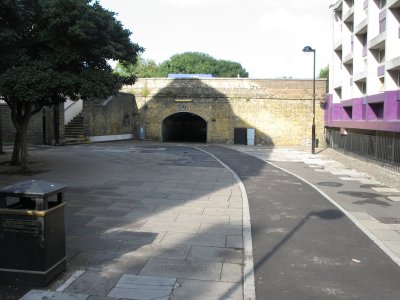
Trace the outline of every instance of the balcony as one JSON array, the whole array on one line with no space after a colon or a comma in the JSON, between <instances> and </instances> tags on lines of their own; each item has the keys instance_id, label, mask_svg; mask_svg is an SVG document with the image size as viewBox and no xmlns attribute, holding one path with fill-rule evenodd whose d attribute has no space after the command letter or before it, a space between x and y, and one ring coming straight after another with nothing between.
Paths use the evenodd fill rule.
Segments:
<instances>
[{"instance_id":1,"label":"balcony","mask_svg":"<svg viewBox=\"0 0 400 300\"><path fill-rule=\"evenodd\" d=\"M386 62L385 67L386 65L386 70L391 71L393 71L400 70L400 56Z\"/></svg>"},{"instance_id":2,"label":"balcony","mask_svg":"<svg viewBox=\"0 0 400 300\"><path fill-rule=\"evenodd\" d=\"M384 32L375 37L370 40L369 40L368 44L368 48L371 49L377 49L375 50L383 49L385 48L386 34L386 32Z\"/></svg>"},{"instance_id":3,"label":"balcony","mask_svg":"<svg viewBox=\"0 0 400 300\"><path fill-rule=\"evenodd\" d=\"M353 78L354 82L359 82L366 81L367 75L368 74L366 70L361 72L360 72L354 75L353 74Z\"/></svg>"},{"instance_id":4,"label":"balcony","mask_svg":"<svg viewBox=\"0 0 400 300\"><path fill-rule=\"evenodd\" d=\"M336 89L343 87L342 86L342 81L338 81L333 83L333 88Z\"/></svg>"},{"instance_id":5,"label":"balcony","mask_svg":"<svg viewBox=\"0 0 400 300\"><path fill-rule=\"evenodd\" d=\"M351 53L347 54L346 56L344 56L343 60L343 64L352 64L353 60L353 53Z\"/></svg>"},{"instance_id":6,"label":"balcony","mask_svg":"<svg viewBox=\"0 0 400 300\"><path fill-rule=\"evenodd\" d=\"M366 17L363 21L356 25L355 30L355 34L363 34L367 33L368 27L368 20Z\"/></svg>"},{"instance_id":7,"label":"balcony","mask_svg":"<svg viewBox=\"0 0 400 300\"><path fill-rule=\"evenodd\" d=\"M354 20L354 6L349 9L349 10L345 15L344 13L343 20L345 22L353 22Z\"/></svg>"},{"instance_id":8,"label":"balcony","mask_svg":"<svg viewBox=\"0 0 400 300\"><path fill-rule=\"evenodd\" d=\"M343 46L342 38L338 39L338 40L334 42L334 49L335 51L342 50L342 44Z\"/></svg>"}]
</instances>

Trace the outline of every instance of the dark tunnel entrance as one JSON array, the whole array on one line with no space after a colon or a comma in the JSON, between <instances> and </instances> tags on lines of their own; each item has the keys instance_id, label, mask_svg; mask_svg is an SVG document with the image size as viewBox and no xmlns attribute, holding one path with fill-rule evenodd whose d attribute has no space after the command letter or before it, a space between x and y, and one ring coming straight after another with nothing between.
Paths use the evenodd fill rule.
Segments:
<instances>
[{"instance_id":1,"label":"dark tunnel entrance","mask_svg":"<svg viewBox=\"0 0 400 300\"><path fill-rule=\"evenodd\" d=\"M163 142L184 142L207 143L207 122L202 118L195 114L186 112L179 112L181 113L176 113L164 119L162 129Z\"/></svg>"}]
</instances>

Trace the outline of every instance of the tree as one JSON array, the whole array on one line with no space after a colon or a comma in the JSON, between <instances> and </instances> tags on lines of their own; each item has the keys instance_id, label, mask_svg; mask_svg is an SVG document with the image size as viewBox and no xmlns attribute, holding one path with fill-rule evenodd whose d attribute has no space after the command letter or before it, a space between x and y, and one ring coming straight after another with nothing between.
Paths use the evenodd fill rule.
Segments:
<instances>
[{"instance_id":1,"label":"tree","mask_svg":"<svg viewBox=\"0 0 400 300\"><path fill-rule=\"evenodd\" d=\"M130 32L122 27L121 23L116 20L113 13L102 8L97 1L89 0L2 0L0 6L0 94L10 108L12 121L17 131L13 150L12 163L16 165L20 164L26 170L28 153L26 138L26 134L30 119L44 107L58 105L68 99L76 100L80 99L87 100L110 95L118 91L123 84L132 84L136 80L133 75L125 77L114 74L106 60L112 59L118 60L125 66L136 62L137 54L144 50L140 46L130 41Z\"/></svg>"},{"instance_id":2,"label":"tree","mask_svg":"<svg viewBox=\"0 0 400 300\"><path fill-rule=\"evenodd\" d=\"M160 77L158 64L153 60L149 59L145 59L141 56L140 55L136 63L125 66L118 62L114 70L114 72L115 72L121 76L128 77L134 75L139 78L149 78Z\"/></svg>"},{"instance_id":3,"label":"tree","mask_svg":"<svg viewBox=\"0 0 400 300\"><path fill-rule=\"evenodd\" d=\"M329 74L329 66L325 66L327 67L321 69L319 73L318 78L328 78Z\"/></svg>"},{"instance_id":4,"label":"tree","mask_svg":"<svg viewBox=\"0 0 400 300\"><path fill-rule=\"evenodd\" d=\"M160 75L164 77L171 73L194 74L211 74L216 77L237 77L238 75L241 77L248 77L247 71L238 63L225 60L218 60L205 53L193 52L185 52L185 53L173 55L170 59L163 62L160 66Z\"/></svg>"}]
</instances>

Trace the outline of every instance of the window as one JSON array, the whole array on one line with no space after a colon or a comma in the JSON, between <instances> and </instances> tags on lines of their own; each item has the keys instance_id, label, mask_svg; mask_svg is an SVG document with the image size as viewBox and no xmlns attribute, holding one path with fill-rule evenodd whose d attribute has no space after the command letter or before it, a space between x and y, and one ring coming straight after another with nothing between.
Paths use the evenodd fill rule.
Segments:
<instances>
[{"instance_id":1,"label":"window","mask_svg":"<svg viewBox=\"0 0 400 300\"><path fill-rule=\"evenodd\" d=\"M345 24L350 32L353 32L354 28L354 24L353 21L348 21L350 22L345 22Z\"/></svg>"},{"instance_id":2,"label":"window","mask_svg":"<svg viewBox=\"0 0 400 300\"><path fill-rule=\"evenodd\" d=\"M379 78L380 84L380 92L383 92L385 87L385 77L381 77Z\"/></svg>"},{"instance_id":3,"label":"window","mask_svg":"<svg viewBox=\"0 0 400 300\"><path fill-rule=\"evenodd\" d=\"M367 55L368 48L367 45L367 33L364 34L360 36L362 37L360 37L363 48L362 53L363 57L366 57Z\"/></svg>"},{"instance_id":4,"label":"window","mask_svg":"<svg viewBox=\"0 0 400 300\"><path fill-rule=\"evenodd\" d=\"M366 95L366 82L364 81L360 81L356 82L356 84L359 90L362 95Z\"/></svg>"},{"instance_id":5,"label":"window","mask_svg":"<svg viewBox=\"0 0 400 300\"><path fill-rule=\"evenodd\" d=\"M366 95L367 91L367 87L366 82L362 82L360 88L361 93L364 95Z\"/></svg>"},{"instance_id":6,"label":"window","mask_svg":"<svg viewBox=\"0 0 400 300\"><path fill-rule=\"evenodd\" d=\"M379 8L382 9L386 6L386 0L379 0Z\"/></svg>"},{"instance_id":7,"label":"window","mask_svg":"<svg viewBox=\"0 0 400 300\"><path fill-rule=\"evenodd\" d=\"M339 99L342 99L342 88L340 87L336 88L334 90Z\"/></svg>"},{"instance_id":8,"label":"window","mask_svg":"<svg viewBox=\"0 0 400 300\"><path fill-rule=\"evenodd\" d=\"M354 75L353 74L353 65L352 60L350 63L344 64L344 65L350 76Z\"/></svg>"},{"instance_id":9,"label":"window","mask_svg":"<svg viewBox=\"0 0 400 300\"><path fill-rule=\"evenodd\" d=\"M383 119L384 111L384 103L370 103L369 105L376 119L381 120Z\"/></svg>"},{"instance_id":10,"label":"window","mask_svg":"<svg viewBox=\"0 0 400 300\"><path fill-rule=\"evenodd\" d=\"M379 33L382 33L386 31L386 10L382 10L379 14Z\"/></svg>"},{"instance_id":11,"label":"window","mask_svg":"<svg viewBox=\"0 0 400 300\"><path fill-rule=\"evenodd\" d=\"M378 56L378 63L384 63L385 61L385 49L381 49L380 51L379 49Z\"/></svg>"},{"instance_id":12,"label":"window","mask_svg":"<svg viewBox=\"0 0 400 300\"><path fill-rule=\"evenodd\" d=\"M351 120L352 118L352 106L346 106L348 107L343 107L344 115L344 119Z\"/></svg>"}]
</instances>

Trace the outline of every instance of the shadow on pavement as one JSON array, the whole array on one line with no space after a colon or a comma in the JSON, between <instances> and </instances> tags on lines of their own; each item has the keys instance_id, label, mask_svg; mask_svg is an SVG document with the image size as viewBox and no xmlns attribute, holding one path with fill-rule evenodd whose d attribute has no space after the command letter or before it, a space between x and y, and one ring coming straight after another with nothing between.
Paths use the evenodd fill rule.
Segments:
<instances>
[{"instance_id":1,"label":"shadow on pavement","mask_svg":"<svg viewBox=\"0 0 400 300\"><path fill-rule=\"evenodd\" d=\"M75 270L86 269L85 273L64 291L74 293L86 293L99 296L106 296L119 280L121 274L137 274L157 277L157 268L162 276L184 278L179 280L183 288L176 290L183 300L189 286L201 297L203 292L206 298L213 289L217 296L230 289L229 295L236 295L242 292L241 276L236 276L242 265L243 245L235 240L242 237L241 220L241 195L236 194L236 183L230 174L217 162L205 153L183 145L152 144L148 145L126 142L54 148L36 152L34 160L41 161L51 171L29 177L67 184L65 199L68 203L65 214L68 264L67 271L48 287L53 290L60 286ZM29 287L1 286L0 299L17 299L26 293ZM1 186L28 179L27 177L0 175ZM200 280L198 285L191 287L186 279ZM202 221L203 211L209 220ZM178 222L174 228L171 223ZM232 275L226 274L230 270Z\"/></svg>"}]
</instances>

